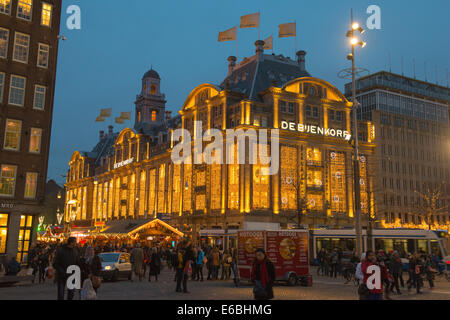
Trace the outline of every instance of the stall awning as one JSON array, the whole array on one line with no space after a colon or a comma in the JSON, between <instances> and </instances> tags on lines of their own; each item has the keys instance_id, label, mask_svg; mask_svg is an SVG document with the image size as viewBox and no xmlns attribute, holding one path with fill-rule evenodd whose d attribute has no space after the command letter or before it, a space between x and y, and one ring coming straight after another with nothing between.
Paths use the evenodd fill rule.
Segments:
<instances>
[{"instance_id":1,"label":"stall awning","mask_svg":"<svg viewBox=\"0 0 450 320\"><path fill-rule=\"evenodd\" d=\"M106 226L98 233L105 235L131 236L145 229L150 229L155 227L159 225L165 228L179 236L182 237L185 235L177 229L162 221L158 219L148 220L150 219L141 219L139 220L122 220L110 221L106 223Z\"/></svg>"}]
</instances>

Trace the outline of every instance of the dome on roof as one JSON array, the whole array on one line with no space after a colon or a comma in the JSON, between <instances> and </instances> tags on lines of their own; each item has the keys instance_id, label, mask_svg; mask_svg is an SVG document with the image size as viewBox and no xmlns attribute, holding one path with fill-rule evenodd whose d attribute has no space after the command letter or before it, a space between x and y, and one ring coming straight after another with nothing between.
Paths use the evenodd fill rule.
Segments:
<instances>
[{"instance_id":1,"label":"dome on roof","mask_svg":"<svg viewBox=\"0 0 450 320\"><path fill-rule=\"evenodd\" d=\"M149 78L160 79L160 77L158 73L154 70L152 68L144 74L143 78Z\"/></svg>"}]
</instances>

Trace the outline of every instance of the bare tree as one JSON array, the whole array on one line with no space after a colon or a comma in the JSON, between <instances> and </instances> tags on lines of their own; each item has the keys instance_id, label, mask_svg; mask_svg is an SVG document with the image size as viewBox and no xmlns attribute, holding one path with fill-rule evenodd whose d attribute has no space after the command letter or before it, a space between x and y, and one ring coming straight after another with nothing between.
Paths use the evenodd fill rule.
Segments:
<instances>
[{"instance_id":1,"label":"bare tree","mask_svg":"<svg viewBox=\"0 0 450 320\"><path fill-rule=\"evenodd\" d=\"M445 183L440 183L442 184L434 188L429 188L424 192L420 192L417 190L415 190L415 193L420 196L424 205L423 206L426 211L424 218L425 222L428 226L430 231L434 223L432 217L437 215L449 209L449 205L445 205L445 203L448 203L449 196L444 190L446 190ZM441 202L442 206L439 205Z\"/></svg>"}]
</instances>

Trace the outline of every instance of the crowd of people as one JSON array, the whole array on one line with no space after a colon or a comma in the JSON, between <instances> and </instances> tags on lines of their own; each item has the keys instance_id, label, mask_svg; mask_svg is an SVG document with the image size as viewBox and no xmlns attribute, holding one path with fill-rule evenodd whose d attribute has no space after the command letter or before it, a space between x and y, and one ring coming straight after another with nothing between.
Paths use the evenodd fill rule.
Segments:
<instances>
[{"instance_id":1,"label":"crowd of people","mask_svg":"<svg viewBox=\"0 0 450 320\"><path fill-rule=\"evenodd\" d=\"M236 248L225 249L221 246L195 245L189 241L181 241L176 247L159 245L151 247L140 243L119 245L111 243L101 244L85 244L81 247L73 236L63 244L59 243L53 244L38 243L31 246L26 260L28 273L32 278L32 282L44 283L48 279L53 279L57 286L57 299L64 300L67 289L67 299L72 300L76 290L68 290L66 285L68 277L67 268L73 265L78 265L81 271L81 299L95 299L102 280L102 261L99 254L110 252L129 252L131 267L131 281L142 281L148 277L148 281L157 281L164 265L174 273L175 292L188 293L188 281L200 281L233 280L235 285L239 286L238 258ZM383 250L365 252L360 259L356 254L336 248L329 250L322 248L317 255L317 274L334 278L343 277L349 282L352 278L358 286L358 293L361 300L372 300L391 299L390 294L402 294L401 288L413 289L420 294L426 280L430 289L434 289L434 277L439 267L439 257L421 252L407 255L409 265L405 266L400 254L394 250L387 253ZM275 281L275 267L262 249L258 249L251 271L251 279L254 283L253 293L256 300L273 299L273 285ZM21 265L13 257L5 267L7 275L16 275L21 271ZM368 286L368 279L372 280L374 265L380 269L380 283L378 287ZM404 272L409 277L404 280Z\"/></svg>"},{"instance_id":2,"label":"crowd of people","mask_svg":"<svg viewBox=\"0 0 450 320\"><path fill-rule=\"evenodd\" d=\"M407 288L408 292L415 288L417 294L422 294L421 290L424 286L424 282L427 281L430 289L434 289L434 278L439 268L439 256L427 254L423 252L406 255L408 263L406 267L398 251L394 250L387 253L382 249L377 252L369 251L363 253L361 259L353 253L350 258L344 261L343 256L343 252L339 247L329 251L323 248L318 252L317 259L319 266L317 270L318 275L333 277L342 276L348 281L352 275L359 285L358 293L361 299L376 300L383 299L390 300L391 293L402 294L401 288ZM366 281L372 274L371 269L367 270L371 265L375 265L379 267L381 272L381 288L367 289ZM407 274L408 280L404 280L404 273Z\"/></svg>"},{"instance_id":3,"label":"crowd of people","mask_svg":"<svg viewBox=\"0 0 450 320\"><path fill-rule=\"evenodd\" d=\"M137 243L133 245L125 244L120 245L112 243L78 245L76 238L70 237L65 244L58 243L54 244L37 243L30 248L27 259L27 268L34 282L44 283L48 279L53 279L57 286L57 297L61 300L73 300L75 291L67 289L66 284L68 278L67 267L74 265L80 266L82 287L81 298L94 299L101 284L102 267L100 253L117 252L125 252L130 254L131 272L131 281L143 281L147 276L149 281L158 281L158 277L164 265L174 272L174 280L176 284L176 292L189 293L187 286L188 280L199 281L229 280L233 274L234 284L238 285L239 279L237 265L237 249L225 250L220 246L195 246L190 242L180 242L176 248L159 246L151 247ZM20 270L20 263L13 264L12 259L9 265L10 274L17 274Z\"/></svg>"}]
</instances>

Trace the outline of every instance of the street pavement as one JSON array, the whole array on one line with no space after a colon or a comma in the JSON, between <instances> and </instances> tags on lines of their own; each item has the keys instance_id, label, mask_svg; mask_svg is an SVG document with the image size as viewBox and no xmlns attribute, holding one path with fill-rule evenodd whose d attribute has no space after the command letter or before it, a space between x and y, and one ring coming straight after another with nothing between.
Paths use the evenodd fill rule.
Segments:
<instances>
[{"instance_id":1,"label":"street pavement","mask_svg":"<svg viewBox=\"0 0 450 320\"><path fill-rule=\"evenodd\" d=\"M141 282L137 281L122 280L117 282L104 282L98 292L98 300L252 300L252 287L246 283L236 289L232 281L188 281L188 294L175 292L174 273L166 268L162 272L158 282L148 282L147 278ZM311 271L313 275L313 287L290 287L281 284L274 287L275 299L286 300L357 300L357 287L353 284L345 284L342 278L335 279L316 275L314 267ZM0 288L0 300L55 300L57 292L55 283L48 281L44 284L38 284L22 283L18 286L7 288ZM435 289L429 290L427 281L421 295L416 294L413 288L410 293L405 287L402 295L391 294L393 300L450 300L450 282L439 278L436 282Z\"/></svg>"}]
</instances>

